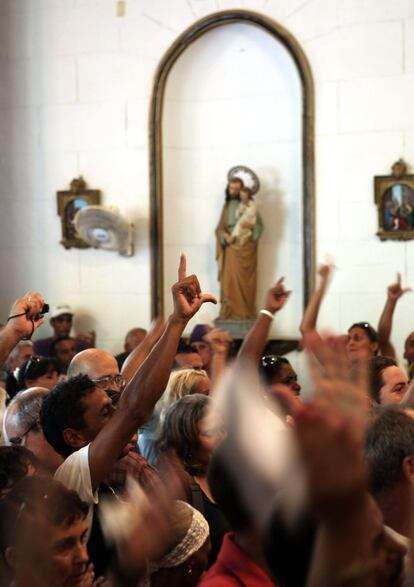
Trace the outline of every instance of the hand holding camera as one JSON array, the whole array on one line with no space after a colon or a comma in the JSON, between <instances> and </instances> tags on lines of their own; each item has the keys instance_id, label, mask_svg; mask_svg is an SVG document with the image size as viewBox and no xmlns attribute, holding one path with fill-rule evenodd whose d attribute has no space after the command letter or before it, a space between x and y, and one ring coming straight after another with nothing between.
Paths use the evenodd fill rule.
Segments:
<instances>
[{"instance_id":1,"label":"hand holding camera","mask_svg":"<svg viewBox=\"0 0 414 587\"><path fill-rule=\"evenodd\" d=\"M16 337L22 340L28 340L32 337L34 330L43 324L43 315L49 311L49 306L45 302L40 293L36 292L28 292L25 296L16 300L11 309L7 322L6 329L13 332Z\"/></svg>"}]
</instances>

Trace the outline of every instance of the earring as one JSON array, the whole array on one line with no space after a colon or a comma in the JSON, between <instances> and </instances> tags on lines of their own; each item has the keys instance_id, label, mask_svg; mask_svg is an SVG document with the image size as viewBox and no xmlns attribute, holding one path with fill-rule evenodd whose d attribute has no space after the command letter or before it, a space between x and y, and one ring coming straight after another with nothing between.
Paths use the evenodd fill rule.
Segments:
<instances>
[{"instance_id":1,"label":"earring","mask_svg":"<svg viewBox=\"0 0 414 587\"><path fill-rule=\"evenodd\" d=\"M187 572L189 574L191 574L193 570L192 567L190 567Z\"/></svg>"}]
</instances>

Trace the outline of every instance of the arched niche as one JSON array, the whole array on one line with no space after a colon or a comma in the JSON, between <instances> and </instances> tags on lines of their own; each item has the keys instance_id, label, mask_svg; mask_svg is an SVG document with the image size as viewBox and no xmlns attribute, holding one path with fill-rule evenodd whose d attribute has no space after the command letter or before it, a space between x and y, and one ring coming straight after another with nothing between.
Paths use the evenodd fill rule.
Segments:
<instances>
[{"instance_id":1,"label":"arched niche","mask_svg":"<svg viewBox=\"0 0 414 587\"><path fill-rule=\"evenodd\" d=\"M256 27L267 33L288 52L296 68L300 84L301 102L300 122L301 126L300 146L301 198L301 249L300 253L303 279L303 288L302 303L306 304L312 291L315 259L315 232L314 213L315 191L314 168L314 93L312 76L309 64L302 49L294 37L283 27L269 18L253 12L241 10L232 10L213 14L196 22L181 35L165 53L156 71L151 101L150 120L150 220L151 246L152 316L164 314L164 244L163 199L164 191L163 160L163 116L166 88L169 75L174 65L186 49L207 33L217 28L239 23ZM234 161L234 164L243 164L245 161ZM191 222L191 210L187 222ZM198 269L191 266L190 271Z\"/></svg>"}]
</instances>

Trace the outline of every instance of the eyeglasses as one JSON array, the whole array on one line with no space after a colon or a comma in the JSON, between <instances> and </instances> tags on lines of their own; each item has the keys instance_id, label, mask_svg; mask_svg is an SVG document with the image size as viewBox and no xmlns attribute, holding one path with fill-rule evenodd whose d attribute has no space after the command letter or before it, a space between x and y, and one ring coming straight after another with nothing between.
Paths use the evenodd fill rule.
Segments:
<instances>
[{"instance_id":1,"label":"eyeglasses","mask_svg":"<svg viewBox=\"0 0 414 587\"><path fill-rule=\"evenodd\" d=\"M32 424L21 436L9 438L9 441L11 445L16 446L23 446L24 441L26 437L29 433L30 432L34 430L40 430L40 423L37 419Z\"/></svg>"},{"instance_id":2,"label":"eyeglasses","mask_svg":"<svg viewBox=\"0 0 414 587\"><path fill-rule=\"evenodd\" d=\"M112 384L116 384L122 390L126 385L126 381L124 377L120 374L114 376L110 375L101 377L97 379L92 380L95 385L99 388L106 391L110 388Z\"/></svg>"}]
</instances>

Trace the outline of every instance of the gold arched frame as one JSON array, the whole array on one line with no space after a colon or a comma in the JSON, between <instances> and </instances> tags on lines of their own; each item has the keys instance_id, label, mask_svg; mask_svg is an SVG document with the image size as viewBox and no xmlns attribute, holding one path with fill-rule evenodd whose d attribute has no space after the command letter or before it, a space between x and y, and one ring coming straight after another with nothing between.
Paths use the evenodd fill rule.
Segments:
<instances>
[{"instance_id":1,"label":"gold arched frame","mask_svg":"<svg viewBox=\"0 0 414 587\"><path fill-rule=\"evenodd\" d=\"M149 126L150 172L150 231L151 253L151 308L153 317L163 315L164 305L163 210L162 131L162 118L166 85L170 71L182 53L194 42L209 31L221 26L237 23L247 23L266 31L285 47L291 56L297 68L301 83L302 95L302 201L303 221L302 234L303 248L302 252L304 279L304 305L308 302L314 285L315 261L315 174L314 151L314 87L311 69L305 53L293 35L280 24L261 14L244 10L229 10L212 14L197 21L183 32L174 42L163 56L157 68L154 79L151 100Z\"/></svg>"}]
</instances>

